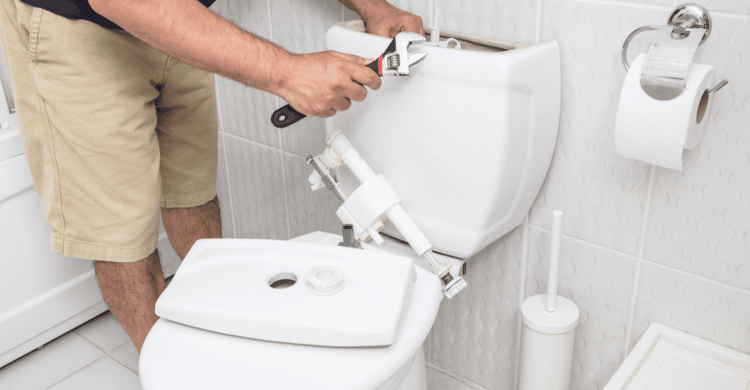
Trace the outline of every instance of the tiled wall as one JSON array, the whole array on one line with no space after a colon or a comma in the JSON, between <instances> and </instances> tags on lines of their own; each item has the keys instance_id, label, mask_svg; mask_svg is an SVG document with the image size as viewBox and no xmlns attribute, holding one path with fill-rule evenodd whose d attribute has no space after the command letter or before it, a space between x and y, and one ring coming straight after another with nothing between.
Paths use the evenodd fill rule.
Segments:
<instances>
[{"instance_id":1,"label":"tiled wall","mask_svg":"<svg viewBox=\"0 0 750 390\"><path fill-rule=\"evenodd\" d=\"M698 51L697 61L713 65L719 75L731 83L717 94L706 133L696 149L685 153L685 172L672 171L617 156L613 148L614 118L625 73L618 54L628 33L643 25L663 25L677 1L669 0L395 0L397 6L420 14L429 26L432 7L438 6L443 29L527 42L554 39L561 45L563 96L559 136L550 171L525 223L469 260L467 280L471 287L443 305L426 345L430 363L493 390L506 390L515 388L520 329L519 306L525 297L545 292L552 209L564 211L559 293L573 300L581 310L581 321L576 334L572 389L601 389L651 322L659 322L750 354L750 60L750 0L692 0L710 9L714 24L712 36ZM226 236L285 239L316 230L341 231L334 213L339 201L327 191L310 192L306 183L310 169L303 158L322 151L324 135L322 120L310 118L281 131L268 124L271 112L285 103L273 96L220 77L217 84L221 114L220 194ZM298 53L323 50L325 31L335 22L355 17L333 0L220 0L212 9L244 28ZM654 35L643 33L631 43L630 58L646 49Z\"/></svg>"}]
</instances>

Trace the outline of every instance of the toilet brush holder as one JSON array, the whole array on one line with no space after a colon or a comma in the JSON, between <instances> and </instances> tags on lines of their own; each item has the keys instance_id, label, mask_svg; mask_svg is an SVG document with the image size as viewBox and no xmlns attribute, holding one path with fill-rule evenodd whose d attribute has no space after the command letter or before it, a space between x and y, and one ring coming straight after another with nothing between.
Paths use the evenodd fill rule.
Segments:
<instances>
[{"instance_id":1,"label":"toilet brush holder","mask_svg":"<svg viewBox=\"0 0 750 390\"><path fill-rule=\"evenodd\" d=\"M580 316L578 307L570 300L557 295L557 287L560 250L562 211L555 210L553 216L548 289L546 294L539 294L526 299L521 308L523 324L521 335L521 351L520 356L518 390L569 390L576 327Z\"/></svg>"}]
</instances>

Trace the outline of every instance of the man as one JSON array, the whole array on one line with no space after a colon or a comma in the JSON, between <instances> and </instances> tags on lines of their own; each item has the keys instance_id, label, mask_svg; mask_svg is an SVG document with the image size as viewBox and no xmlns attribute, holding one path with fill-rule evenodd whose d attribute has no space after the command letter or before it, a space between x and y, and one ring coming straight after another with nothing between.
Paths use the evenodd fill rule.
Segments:
<instances>
[{"instance_id":1,"label":"man","mask_svg":"<svg viewBox=\"0 0 750 390\"><path fill-rule=\"evenodd\" d=\"M93 260L103 298L139 351L147 334L155 322L154 304L165 287L156 246L159 207L169 241L182 259L197 239L222 237L219 207L215 192L217 125L212 72L279 96L305 115L327 117L350 107L351 100L362 101L368 94L364 86L379 89L380 81L360 57L331 52L296 55L244 31L205 8L214 0L12 0L3 0L3 36L26 153L45 216L52 229L51 238L52 252ZM393 7L384 0L340 0L364 19L369 32L391 37L404 29L424 34L421 18Z\"/></svg>"}]
</instances>

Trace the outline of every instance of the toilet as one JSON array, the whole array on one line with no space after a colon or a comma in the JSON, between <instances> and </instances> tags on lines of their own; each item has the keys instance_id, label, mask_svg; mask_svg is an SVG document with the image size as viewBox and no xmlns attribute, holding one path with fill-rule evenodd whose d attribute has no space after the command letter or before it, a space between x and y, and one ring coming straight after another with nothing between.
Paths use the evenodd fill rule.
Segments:
<instances>
[{"instance_id":1,"label":"toilet","mask_svg":"<svg viewBox=\"0 0 750 390\"><path fill-rule=\"evenodd\" d=\"M396 222L378 220L355 229L356 238L372 237L359 248L338 245L347 240L340 234L313 232L290 240L230 239L199 240L191 249L156 306L159 319L146 338L140 357L139 376L144 390L187 389L425 390L426 386L423 345L443 300L449 293L429 262L415 252ZM450 274L460 280L461 265L469 258L519 225L528 213L549 168L557 133L561 96L559 51L556 41L529 44L441 31L441 38L459 41L455 48L420 43L413 48L428 53L424 60L412 67L409 77L384 77L380 90L368 92L367 99L326 121L329 146L336 134L343 134L377 176L381 187L393 188L389 198L398 204L428 240L437 262L451 265ZM365 33L361 20L337 24L326 33L327 49L376 59L391 40ZM355 195L375 180L362 182L347 165L333 171L340 190L349 197L336 214L344 221L356 213L346 203L358 199L380 199ZM318 191L327 191L314 172L309 180Z\"/></svg>"}]
</instances>

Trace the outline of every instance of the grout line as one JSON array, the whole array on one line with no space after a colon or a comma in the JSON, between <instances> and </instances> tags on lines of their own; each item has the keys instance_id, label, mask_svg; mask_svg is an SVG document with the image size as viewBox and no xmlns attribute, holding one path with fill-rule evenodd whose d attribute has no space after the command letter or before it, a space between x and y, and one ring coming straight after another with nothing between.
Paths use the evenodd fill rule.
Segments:
<instances>
[{"instance_id":1,"label":"grout line","mask_svg":"<svg viewBox=\"0 0 750 390\"><path fill-rule=\"evenodd\" d=\"M541 36L541 16L542 0L537 0L537 10L535 18L536 18L536 32L535 43L539 43Z\"/></svg>"},{"instance_id":2,"label":"grout line","mask_svg":"<svg viewBox=\"0 0 750 390\"><path fill-rule=\"evenodd\" d=\"M630 312L625 343L624 344L625 349L622 356L627 356L630 345L631 339L633 321L634 317L635 305L640 279L640 273L642 266L643 261L642 259L638 261L636 269L636 275L630 308Z\"/></svg>"},{"instance_id":3,"label":"grout line","mask_svg":"<svg viewBox=\"0 0 750 390\"><path fill-rule=\"evenodd\" d=\"M643 258L643 253L645 245L646 232L649 213L651 200L653 195L655 173L656 167L652 164L650 174L645 209L642 226L641 239L638 255L639 258Z\"/></svg>"},{"instance_id":4,"label":"grout line","mask_svg":"<svg viewBox=\"0 0 750 390\"><path fill-rule=\"evenodd\" d=\"M101 360L106 358L110 356L105 353L104 355L96 359L82 367L74 371L68 375L54 383L44 388L47 390L61 383L70 378L79 372L92 365L100 360Z\"/></svg>"},{"instance_id":5,"label":"grout line","mask_svg":"<svg viewBox=\"0 0 750 390\"><path fill-rule=\"evenodd\" d=\"M223 145L224 153L224 165L226 173L227 181L227 187L229 199L231 216L231 221L233 229L233 238L237 238L237 231L235 214L234 203L232 192L231 187L232 189L231 179L228 161L228 152L225 139L227 134L225 132L221 139Z\"/></svg>"},{"instance_id":6,"label":"grout line","mask_svg":"<svg viewBox=\"0 0 750 390\"><path fill-rule=\"evenodd\" d=\"M269 145L262 143L229 133L224 133L224 136L251 143L257 146L268 148L286 154L286 155L298 157L304 159L307 157L294 153Z\"/></svg>"},{"instance_id":7,"label":"grout line","mask_svg":"<svg viewBox=\"0 0 750 390\"><path fill-rule=\"evenodd\" d=\"M280 156L282 164L282 177L284 189L284 196L285 200L284 205L285 205L286 223L288 238L286 239L291 239L291 220L289 206L289 187L287 183L287 174L286 176L287 169L286 158L282 153Z\"/></svg>"},{"instance_id":8,"label":"grout line","mask_svg":"<svg viewBox=\"0 0 750 390\"><path fill-rule=\"evenodd\" d=\"M750 294L750 289L746 289L728 284L724 282L708 278L704 276L695 274L670 266L662 264L652 260L638 257L628 253L622 252L597 244L582 240L581 239L569 236L563 234L562 237L582 244L591 247L614 253L638 261L640 261L651 264L658 267L676 272L686 276L691 276L706 282L714 283L722 287L728 288L741 293ZM533 225L528 225L532 228L545 232L550 233L551 231L547 229Z\"/></svg>"},{"instance_id":9,"label":"grout line","mask_svg":"<svg viewBox=\"0 0 750 390\"><path fill-rule=\"evenodd\" d=\"M644 260L643 258L643 254L645 246L646 234L651 200L653 195L655 173L656 167L651 165L645 210L643 219L640 243L635 278L631 300L627 330L626 339L624 346L623 356L627 356L630 346L633 322L635 315L635 308L640 281L641 268Z\"/></svg>"},{"instance_id":10,"label":"grout line","mask_svg":"<svg viewBox=\"0 0 750 390\"><path fill-rule=\"evenodd\" d=\"M522 235L522 251L521 280L519 288L519 299L518 308L519 314L517 324L517 328L515 340L517 342L514 361L517 365L515 368L514 373L512 389L516 389L520 368L518 364L520 361L521 339L521 335L523 323L521 309L524 300L525 292L525 287L527 276L529 244L529 230L528 215L527 213Z\"/></svg>"},{"instance_id":11,"label":"grout line","mask_svg":"<svg viewBox=\"0 0 750 390\"><path fill-rule=\"evenodd\" d=\"M454 374L447 372L430 362L425 362L426 367L435 370L472 388L476 390L487 390L487 389L472 382L464 378Z\"/></svg>"},{"instance_id":12,"label":"grout line","mask_svg":"<svg viewBox=\"0 0 750 390\"><path fill-rule=\"evenodd\" d=\"M232 188L231 179L228 161L228 152L224 136L225 134L226 136L223 118L220 111L221 101L219 90L218 91L219 80L216 74L214 79L215 87L215 93L217 104L217 113L219 129L220 130L219 135L224 152L224 166L227 182L227 191L229 199L229 204L231 220L231 224L233 229L233 238L236 238L237 234L234 205L231 188Z\"/></svg>"},{"instance_id":13,"label":"grout line","mask_svg":"<svg viewBox=\"0 0 750 390\"><path fill-rule=\"evenodd\" d=\"M579 238L563 234L562 233L562 237L588 246L610 252L617 254L636 260L641 259L635 255L620 251L594 243L587 241L583 240ZM531 224L528 225L533 228L544 232L551 233L551 230Z\"/></svg>"}]
</instances>

